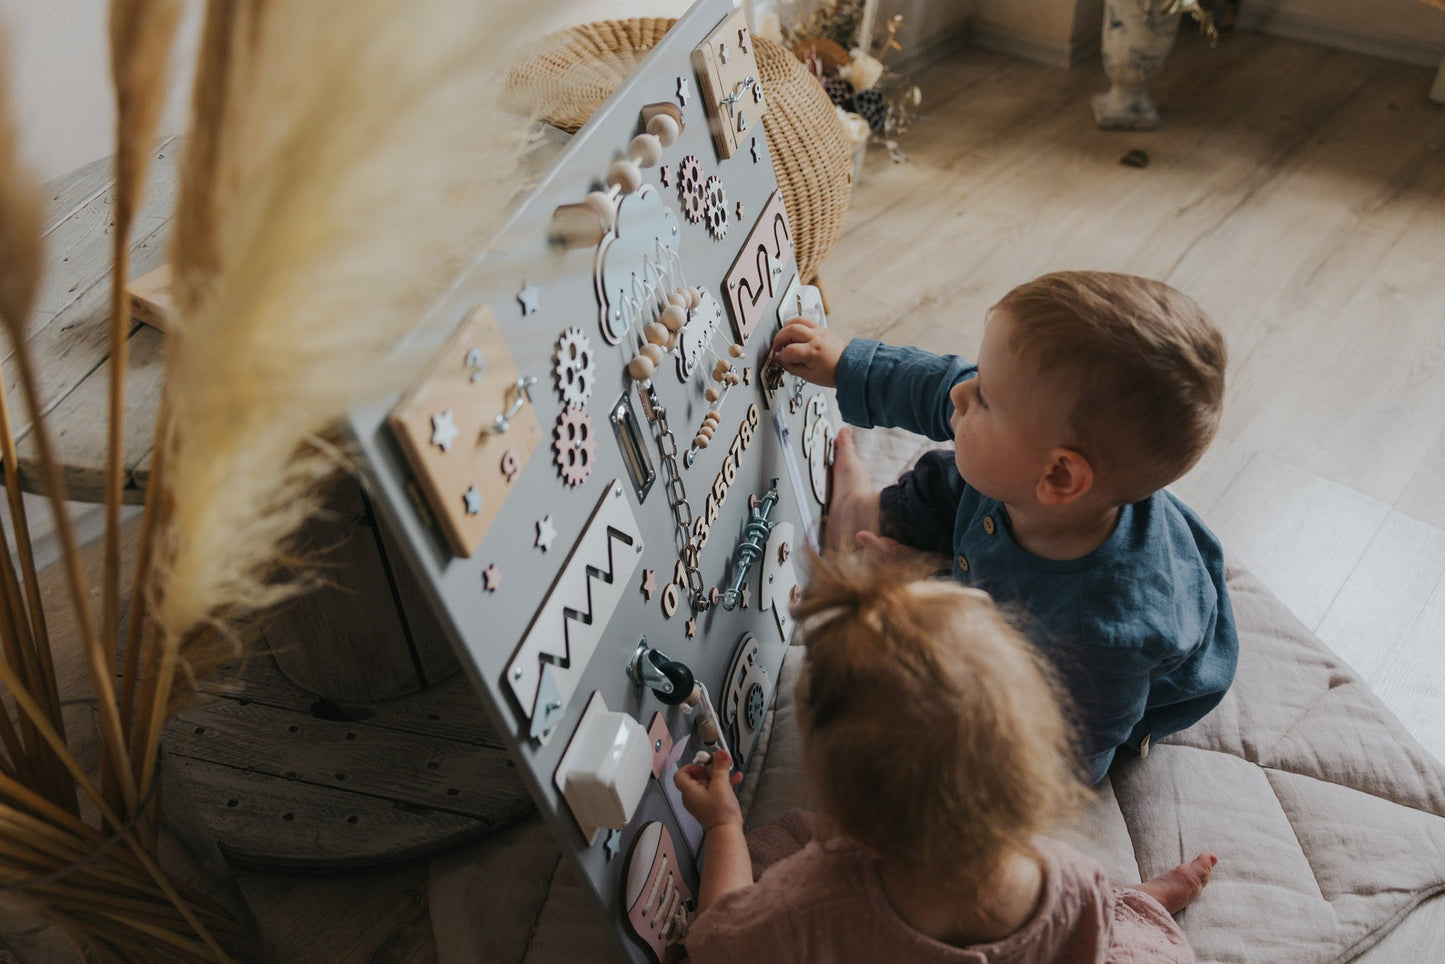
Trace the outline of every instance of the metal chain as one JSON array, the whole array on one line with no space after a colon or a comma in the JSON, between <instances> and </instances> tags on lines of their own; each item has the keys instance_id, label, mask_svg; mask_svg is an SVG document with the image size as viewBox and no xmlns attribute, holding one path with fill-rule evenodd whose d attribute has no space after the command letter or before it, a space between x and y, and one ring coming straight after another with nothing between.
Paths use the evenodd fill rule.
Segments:
<instances>
[{"instance_id":1,"label":"metal chain","mask_svg":"<svg viewBox=\"0 0 1445 964\"><path fill-rule=\"evenodd\" d=\"M700 550L693 532L693 515L686 494L678 465L676 440L667 422L666 411L651 385L644 389L645 412L657 430L661 460L666 471L666 487L675 521L682 540L681 559L686 574L694 613L701 613L709 608L710 602L700 573L699 562Z\"/></svg>"}]
</instances>

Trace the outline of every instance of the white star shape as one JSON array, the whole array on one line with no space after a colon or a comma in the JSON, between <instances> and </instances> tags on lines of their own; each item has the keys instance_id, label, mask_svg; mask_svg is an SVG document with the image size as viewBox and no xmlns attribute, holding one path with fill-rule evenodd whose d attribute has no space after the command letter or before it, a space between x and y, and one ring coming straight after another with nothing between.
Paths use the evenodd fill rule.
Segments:
<instances>
[{"instance_id":1,"label":"white star shape","mask_svg":"<svg viewBox=\"0 0 1445 964\"><path fill-rule=\"evenodd\" d=\"M536 286L524 281L523 286L517 295L517 299L521 306L523 317L537 312L540 292Z\"/></svg>"},{"instance_id":2,"label":"white star shape","mask_svg":"<svg viewBox=\"0 0 1445 964\"><path fill-rule=\"evenodd\" d=\"M729 63L730 55L728 45L724 43L719 45L719 57L722 63L725 64Z\"/></svg>"},{"instance_id":3,"label":"white star shape","mask_svg":"<svg viewBox=\"0 0 1445 964\"><path fill-rule=\"evenodd\" d=\"M459 430L455 424L451 410L445 410L431 417L432 432L431 443L437 446L444 452L449 452L453 442L459 434Z\"/></svg>"},{"instance_id":4,"label":"white star shape","mask_svg":"<svg viewBox=\"0 0 1445 964\"><path fill-rule=\"evenodd\" d=\"M680 75L677 79L676 95L679 103L685 107L690 96L689 86L687 77Z\"/></svg>"},{"instance_id":5,"label":"white star shape","mask_svg":"<svg viewBox=\"0 0 1445 964\"><path fill-rule=\"evenodd\" d=\"M473 484L467 488L462 497L465 504L467 514L472 515L476 515L481 512L483 501L483 495Z\"/></svg>"},{"instance_id":6,"label":"white star shape","mask_svg":"<svg viewBox=\"0 0 1445 964\"><path fill-rule=\"evenodd\" d=\"M535 545L545 552L549 550L557 534L550 515L546 515L536 523L536 533Z\"/></svg>"}]
</instances>

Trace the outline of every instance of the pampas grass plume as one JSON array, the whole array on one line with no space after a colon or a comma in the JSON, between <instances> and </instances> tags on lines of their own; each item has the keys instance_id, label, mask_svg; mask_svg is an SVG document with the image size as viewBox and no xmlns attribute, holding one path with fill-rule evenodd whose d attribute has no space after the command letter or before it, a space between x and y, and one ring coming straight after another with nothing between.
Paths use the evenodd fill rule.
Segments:
<instances>
[{"instance_id":1,"label":"pampas grass plume","mask_svg":"<svg viewBox=\"0 0 1445 964\"><path fill-rule=\"evenodd\" d=\"M172 265L177 306L166 364L165 519L158 555L164 588L151 600L163 633L177 645L222 614L268 607L296 588L271 581L287 539L316 505L318 483L335 465L335 452L317 438L353 404L414 382L425 359L396 349L496 226L519 186L518 163L526 120L500 109L500 68L537 13L530 0L311 0L300 4L257 4L240 17L214 2L202 46L225 70L200 69L191 142L198 155L185 165Z\"/></svg>"}]
</instances>

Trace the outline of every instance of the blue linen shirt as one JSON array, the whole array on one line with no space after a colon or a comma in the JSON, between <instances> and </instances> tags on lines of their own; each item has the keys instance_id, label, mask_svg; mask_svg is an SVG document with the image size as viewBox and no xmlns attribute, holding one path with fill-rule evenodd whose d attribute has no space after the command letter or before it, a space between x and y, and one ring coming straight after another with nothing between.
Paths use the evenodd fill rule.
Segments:
<instances>
[{"instance_id":1,"label":"blue linen shirt","mask_svg":"<svg viewBox=\"0 0 1445 964\"><path fill-rule=\"evenodd\" d=\"M1222 546L1195 513L1164 489L1139 502L1121 506L1115 529L1104 543L1087 555L1071 560L1050 560L1028 553L1014 540L1005 504L982 495L964 480L954 527L953 578L989 592L1004 607L1023 611L1031 640L1052 660L1073 699L1089 782L1101 780L1120 745L1147 752L1148 744L1194 724L1217 705L1234 678L1239 645L1225 582ZM896 348L869 339L854 339L844 350L837 372L837 400L843 419L861 428L898 427L941 441L952 441L950 389L977 373L977 367L957 357L935 355L916 348Z\"/></svg>"}]
</instances>

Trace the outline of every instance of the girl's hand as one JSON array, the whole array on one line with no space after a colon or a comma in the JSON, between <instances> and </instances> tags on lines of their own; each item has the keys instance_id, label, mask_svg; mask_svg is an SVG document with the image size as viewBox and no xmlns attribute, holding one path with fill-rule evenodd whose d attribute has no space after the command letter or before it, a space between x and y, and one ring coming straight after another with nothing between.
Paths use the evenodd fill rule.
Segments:
<instances>
[{"instance_id":1,"label":"girl's hand","mask_svg":"<svg viewBox=\"0 0 1445 964\"><path fill-rule=\"evenodd\" d=\"M728 823L742 827L742 816L733 788L743 780L742 772L731 773L732 761L727 751L718 750L708 768L698 764L689 764L679 769L674 776L674 784L680 792L685 808L707 832Z\"/></svg>"},{"instance_id":2,"label":"girl's hand","mask_svg":"<svg viewBox=\"0 0 1445 964\"><path fill-rule=\"evenodd\" d=\"M771 358L788 372L811 383L826 387L835 387L837 367L847 343L842 337L806 318L800 316L785 323L774 339Z\"/></svg>"}]
</instances>

